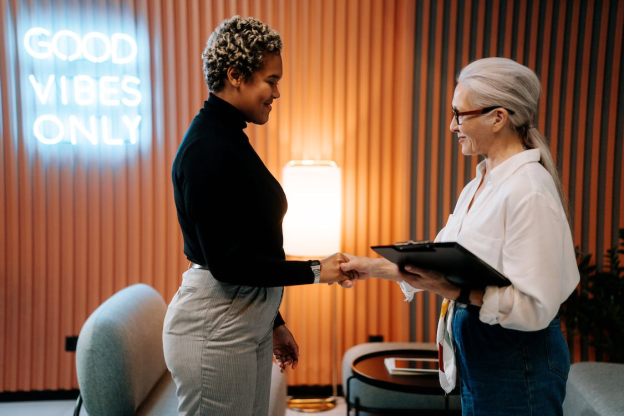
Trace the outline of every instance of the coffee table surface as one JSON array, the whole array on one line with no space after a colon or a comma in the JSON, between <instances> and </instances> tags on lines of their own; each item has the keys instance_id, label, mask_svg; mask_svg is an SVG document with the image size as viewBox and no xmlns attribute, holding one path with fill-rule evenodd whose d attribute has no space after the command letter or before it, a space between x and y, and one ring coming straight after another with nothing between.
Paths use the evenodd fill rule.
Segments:
<instances>
[{"instance_id":1,"label":"coffee table surface","mask_svg":"<svg viewBox=\"0 0 624 416\"><path fill-rule=\"evenodd\" d=\"M354 376L361 381L374 386L390 390L413 393L436 395L444 395L444 391L441 387L439 381L438 373L426 373L414 375L391 375L385 366L384 359L392 357L399 358L438 358L438 351L424 350L388 350L386 351L378 351L366 354L355 359L352 364L352 371Z\"/></svg>"}]
</instances>

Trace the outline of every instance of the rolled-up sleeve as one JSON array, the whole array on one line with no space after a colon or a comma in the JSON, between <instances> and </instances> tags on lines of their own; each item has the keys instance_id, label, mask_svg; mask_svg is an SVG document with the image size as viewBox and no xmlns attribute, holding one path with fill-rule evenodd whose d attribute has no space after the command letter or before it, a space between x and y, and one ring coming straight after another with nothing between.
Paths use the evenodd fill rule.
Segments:
<instances>
[{"instance_id":1,"label":"rolled-up sleeve","mask_svg":"<svg viewBox=\"0 0 624 416\"><path fill-rule=\"evenodd\" d=\"M514 193L521 198L512 198L505 203L506 210L504 236L501 254L502 272L512 282L511 286L486 288L480 314L480 321L490 324L501 324L504 328L530 331L544 329L556 315L560 306L578 283L579 279L570 230L558 200L554 199L552 195L536 191L526 194Z\"/></svg>"}]
</instances>

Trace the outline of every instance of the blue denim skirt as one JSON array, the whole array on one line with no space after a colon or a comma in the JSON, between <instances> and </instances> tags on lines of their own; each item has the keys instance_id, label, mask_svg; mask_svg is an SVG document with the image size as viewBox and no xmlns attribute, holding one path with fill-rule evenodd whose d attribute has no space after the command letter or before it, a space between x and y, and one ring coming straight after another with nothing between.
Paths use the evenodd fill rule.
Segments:
<instances>
[{"instance_id":1,"label":"blue denim skirt","mask_svg":"<svg viewBox=\"0 0 624 416\"><path fill-rule=\"evenodd\" d=\"M568 348L560 327L560 319L554 319L546 329L529 332L506 329L498 325L485 324L479 320L479 309L474 307L463 308L458 306L455 310L453 329L456 345L456 354L463 416L499 415L546 416L563 414L562 405L566 391L566 383L570 365Z\"/></svg>"}]
</instances>

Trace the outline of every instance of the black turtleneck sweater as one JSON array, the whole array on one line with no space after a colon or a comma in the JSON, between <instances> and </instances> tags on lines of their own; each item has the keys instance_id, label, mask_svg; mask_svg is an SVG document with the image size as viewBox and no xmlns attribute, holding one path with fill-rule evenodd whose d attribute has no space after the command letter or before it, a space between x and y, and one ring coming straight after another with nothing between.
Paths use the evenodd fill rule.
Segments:
<instances>
[{"instance_id":1,"label":"black turtleneck sweater","mask_svg":"<svg viewBox=\"0 0 624 416\"><path fill-rule=\"evenodd\" d=\"M173 164L172 177L177 214L184 240L184 252L191 262L208 266L215 279L232 284L265 287L287 286L313 283L314 278L308 261L286 261L283 249L282 221L287 209L286 197L279 183L268 170L251 145L243 129L247 126L244 115L232 105L210 93L209 98L191 124L179 148ZM283 320L278 316L275 325L283 324Z\"/></svg>"}]
</instances>

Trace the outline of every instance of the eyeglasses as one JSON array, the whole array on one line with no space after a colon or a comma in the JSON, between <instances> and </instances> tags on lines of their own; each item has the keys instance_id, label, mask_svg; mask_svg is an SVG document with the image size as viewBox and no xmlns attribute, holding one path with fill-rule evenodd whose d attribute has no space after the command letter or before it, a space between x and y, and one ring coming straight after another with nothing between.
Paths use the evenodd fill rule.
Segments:
<instances>
[{"instance_id":1,"label":"eyeglasses","mask_svg":"<svg viewBox=\"0 0 624 416\"><path fill-rule=\"evenodd\" d=\"M461 125L460 118L458 117L462 116L471 115L479 115L486 114L498 108L503 108L505 107L498 106L494 106L478 110L473 110L462 112L457 111L455 108L452 108L453 116L455 119L457 125ZM507 110L509 114L514 114L513 110L505 109Z\"/></svg>"}]
</instances>

